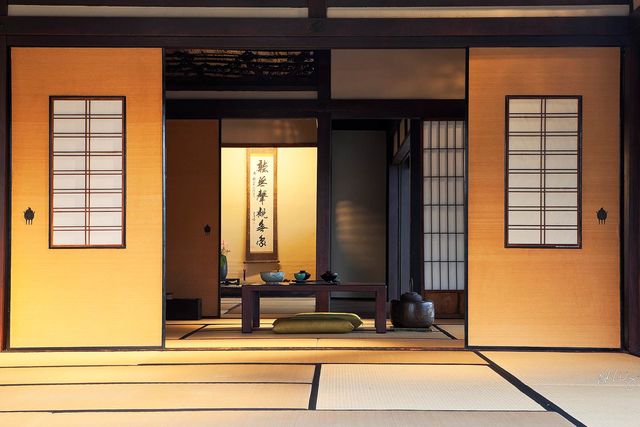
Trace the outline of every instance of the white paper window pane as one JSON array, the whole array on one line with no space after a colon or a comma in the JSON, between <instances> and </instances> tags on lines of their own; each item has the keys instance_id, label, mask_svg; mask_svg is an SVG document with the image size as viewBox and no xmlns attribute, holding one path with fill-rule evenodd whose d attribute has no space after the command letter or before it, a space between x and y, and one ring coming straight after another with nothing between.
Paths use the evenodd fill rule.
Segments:
<instances>
[{"instance_id":1,"label":"white paper window pane","mask_svg":"<svg viewBox=\"0 0 640 427\"><path fill-rule=\"evenodd\" d=\"M546 99L546 111L549 115L549 113L576 114L578 113L578 100L575 98L569 98L565 99L559 98L554 99Z\"/></svg>"},{"instance_id":2,"label":"white paper window pane","mask_svg":"<svg viewBox=\"0 0 640 427\"><path fill-rule=\"evenodd\" d=\"M90 240L92 245L122 245L122 232L118 230L119 231L106 231L92 230L90 233Z\"/></svg>"},{"instance_id":3,"label":"white paper window pane","mask_svg":"<svg viewBox=\"0 0 640 427\"><path fill-rule=\"evenodd\" d=\"M578 132L578 123L577 119L573 118L555 117L546 117L546 132Z\"/></svg>"},{"instance_id":4,"label":"white paper window pane","mask_svg":"<svg viewBox=\"0 0 640 427\"><path fill-rule=\"evenodd\" d=\"M578 140L577 136L573 135L565 136L553 136L547 135L545 139L545 143L547 151L556 151L560 150L567 151L574 151L578 150Z\"/></svg>"},{"instance_id":5,"label":"white paper window pane","mask_svg":"<svg viewBox=\"0 0 640 427\"><path fill-rule=\"evenodd\" d=\"M540 132L542 128L541 125L541 119L538 117L515 117L510 119L509 124L509 131L516 133L523 133Z\"/></svg>"},{"instance_id":6,"label":"white paper window pane","mask_svg":"<svg viewBox=\"0 0 640 427\"><path fill-rule=\"evenodd\" d=\"M111 189L116 190L122 188L122 175L92 175L90 179L90 189Z\"/></svg>"},{"instance_id":7,"label":"white paper window pane","mask_svg":"<svg viewBox=\"0 0 640 427\"><path fill-rule=\"evenodd\" d=\"M84 137L54 137L54 152L83 152L85 149L86 141Z\"/></svg>"},{"instance_id":8,"label":"white paper window pane","mask_svg":"<svg viewBox=\"0 0 640 427\"><path fill-rule=\"evenodd\" d=\"M122 133L122 120L118 118L114 119L100 118L102 119L92 119L90 124L91 128L90 129L92 134L117 134Z\"/></svg>"},{"instance_id":9,"label":"white paper window pane","mask_svg":"<svg viewBox=\"0 0 640 427\"><path fill-rule=\"evenodd\" d=\"M578 243L577 238L577 232L574 230L546 230L545 237L547 244L566 245L575 245Z\"/></svg>"},{"instance_id":10,"label":"white paper window pane","mask_svg":"<svg viewBox=\"0 0 640 427\"><path fill-rule=\"evenodd\" d=\"M540 226L540 211L512 211L514 210L508 212L509 224L512 226Z\"/></svg>"},{"instance_id":11,"label":"white paper window pane","mask_svg":"<svg viewBox=\"0 0 640 427\"><path fill-rule=\"evenodd\" d=\"M520 188L535 189L539 189L541 185L541 175L537 173L509 173L509 188Z\"/></svg>"},{"instance_id":12,"label":"white paper window pane","mask_svg":"<svg viewBox=\"0 0 640 427\"><path fill-rule=\"evenodd\" d=\"M53 178L53 184L54 188L58 190L80 189L85 189L85 178L84 174L82 175L55 175Z\"/></svg>"},{"instance_id":13,"label":"white paper window pane","mask_svg":"<svg viewBox=\"0 0 640 427\"><path fill-rule=\"evenodd\" d=\"M60 230L56 230L52 235L52 245L68 246L85 245L85 231L74 231Z\"/></svg>"},{"instance_id":14,"label":"white paper window pane","mask_svg":"<svg viewBox=\"0 0 640 427\"><path fill-rule=\"evenodd\" d=\"M541 103L539 99L535 98L526 99L509 99L509 108L511 113L528 113L541 114Z\"/></svg>"},{"instance_id":15,"label":"white paper window pane","mask_svg":"<svg viewBox=\"0 0 640 427\"><path fill-rule=\"evenodd\" d=\"M440 232L445 233L449 232L448 227L448 208L446 207L440 207L439 217L440 219Z\"/></svg>"},{"instance_id":16,"label":"white paper window pane","mask_svg":"<svg viewBox=\"0 0 640 427\"><path fill-rule=\"evenodd\" d=\"M56 194L53 200L53 208L76 208L85 205L86 196L84 192L76 194L70 194L64 193L60 194Z\"/></svg>"},{"instance_id":17,"label":"white paper window pane","mask_svg":"<svg viewBox=\"0 0 640 427\"><path fill-rule=\"evenodd\" d=\"M440 184L439 183L439 179L435 178L437 179L432 179L431 186L431 203L435 205L440 203L440 195L439 188Z\"/></svg>"},{"instance_id":18,"label":"white paper window pane","mask_svg":"<svg viewBox=\"0 0 640 427\"><path fill-rule=\"evenodd\" d=\"M423 224L424 222L423 229L424 233L428 233L432 232L432 226L431 215L432 209L429 205L424 207L424 211Z\"/></svg>"},{"instance_id":19,"label":"white paper window pane","mask_svg":"<svg viewBox=\"0 0 640 427\"><path fill-rule=\"evenodd\" d=\"M436 206L430 208L430 214L431 232L436 233L437 233L441 232L440 225L440 208Z\"/></svg>"},{"instance_id":20,"label":"white paper window pane","mask_svg":"<svg viewBox=\"0 0 640 427\"><path fill-rule=\"evenodd\" d=\"M90 201L91 207L98 208L118 208L122 206L122 194L108 194L92 193L90 197Z\"/></svg>"},{"instance_id":21,"label":"white paper window pane","mask_svg":"<svg viewBox=\"0 0 640 427\"><path fill-rule=\"evenodd\" d=\"M540 231L536 230L530 230L510 229L508 232L509 242L512 244L541 244L540 239Z\"/></svg>"},{"instance_id":22,"label":"white paper window pane","mask_svg":"<svg viewBox=\"0 0 640 427\"><path fill-rule=\"evenodd\" d=\"M568 170L577 169L578 165L577 163L578 161L577 155L546 155L545 158L545 165L546 169L551 170Z\"/></svg>"},{"instance_id":23,"label":"white paper window pane","mask_svg":"<svg viewBox=\"0 0 640 427\"><path fill-rule=\"evenodd\" d=\"M435 262L440 261L440 239L441 235L439 234L434 234L432 235L431 246L431 251L432 249L431 257L431 261Z\"/></svg>"},{"instance_id":24,"label":"white paper window pane","mask_svg":"<svg viewBox=\"0 0 640 427\"><path fill-rule=\"evenodd\" d=\"M545 193L545 203L547 207L561 207L574 208L577 204L577 193L563 192L558 193L550 192Z\"/></svg>"},{"instance_id":25,"label":"white paper window pane","mask_svg":"<svg viewBox=\"0 0 640 427\"><path fill-rule=\"evenodd\" d=\"M122 138L112 138L110 137L106 138L91 138L91 152L118 152L122 151Z\"/></svg>"},{"instance_id":26,"label":"white paper window pane","mask_svg":"<svg viewBox=\"0 0 640 427\"><path fill-rule=\"evenodd\" d=\"M425 280L425 287L426 289L435 290L439 289L439 283L433 283L432 277L433 273L433 263L431 262L425 262L424 276Z\"/></svg>"},{"instance_id":27,"label":"white paper window pane","mask_svg":"<svg viewBox=\"0 0 640 427\"><path fill-rule=\"evenodd\" d=\"M85 171L85 156L54 156L53 163L54 171Z\"/></svg>"},{"instance_id":28,"label":"white paper window pane","mask_svg":"<svg viewBox=\"0 0 640 427\"><path fill-rule=\"evenodd\" d=\"M568 173L561 174L547 173L545 176L545 184L547 188L562 188L577 189L578 182L577 181L577 174L566 174Z\"/></svg>"},{"instance_id":29,"label":"white paper window pane","mask_svg":"<svg viewBox=\"0 0 640 427\"><path fill-rule=\"evenodd\" d=\"M123 109L122 100L90 100L91 110L92 114L121 115L123 112L122 107Z\"/></svg>"},{"instance_id":30,"label":"white paper window pane","mask_svg":"<svg viewBox=\"0 0 640 427\"><path fill-rule=\"evenodd\" d=\"M465 277L465 267L464 263L457 263L457 268L458 284L457 288L458 290L462 290L464 289Z\"/></svg>"},{"instance_id":31,"label":"white paper window pane","mask_svg":"<svg viewBox=\"0 0 640 427\"><path fill-rule=\"evenodd\" d=\"M561 226L577 226L578 217L576 211L545 211L545 224L548 226L554 225Z\"/></svg>"},{"instance_id":32,"label":"white paper window pane","mask_svg":"<svg viewBox=\"0 0 640 427\"><path fill-rule=\"evenodd\" d=\"M52 204L51 243L54 247L61 246L121 245L124 240L123 218L124 210L123 202L124 106L124 99L88 99L79 100L53 99L51 112L52 116Z\"/></svg>"},{"instance_id":33,"label":"white paper window pane","mask_svg":"<svg viewBox=\"0 0 640 427\"><path fill-rule=\"evenodd\" d=\"M78 227L85 227L86 216L84 212L56 212L53 216L53 226Z\"/></svg>"},{"instance_id":34,"label":"white paper window pane","mask_svg":"<svg viewBox=\"0 0 640 427\"><path fill-rule=\"evenodd\" d=\"M122 212L92 212L90 215L90 222L91 226L122 226Z\"/></svg>"},{"instance_id":35,"label":"white paper window pane","mask_svg":"<svg viewBox=\"0 0 640 427\"><path fill-rule=\"evenodd\" d=\"M509 166L510 170L518 170L539 169L541 166L541 155L532 155L514 154L510 154L509 157Z\"/></svg>"},{"instance_id":36,"label":"white paper window pane","mask_svg":"<svg viewBox=\"0 0 640 427\"><path fill-rule=\"evenodd\" d=\"M458 206L456 207L457 227L456 232L461 233L465 232L464 227L464 206Z\"/></svg>"},{"instance_id":37,"label":"white paper window pane","mask_svg":"<svg viewBox=\"0 0 640 427\"><path fill-rule=\"evenodd\" d=\"M457 236L454 234L450 234L446 237L448 237L448 254L447 259L451 261L455 261L457 258L456 244Z\"/></svg>"},{"instance_id":38,"label":"white paper window pane","mask_svg":"<svg viewBox=\"0 0 640 427\"><path fill-rule=\"evenodd\" d=\"M464 179L462 178L458 178L455 180L456 184L456 201L463 201L464 199Z\"/></svg>"},{"instance_id":39,"label":"white paper window pane","mask_svg":"<svg viewBox=\"0 0 640 427\"><path fill-rule=\"evenodd\" d=\"M67 115L71 114L76 115L84 115L86 102L85 100L55 100L53 110L55 115L62 114Z\"/></svg>"},{"instance_id":40,"label":"white paper window pane","mask_svg":"<svg viewBox=\"0 0 640 427\"><path fill-rule=\"evenodd\" d=\"M541 150L541 137L538 135L534 136L511 136L509 140L509 149L513 152L525 150Z\"/></svg>"},{"instance_id":41,"label":"white paper window pane","mask_svg":"<svg viewBox=\"0 0 640 427\"><path fill-rule=\"evenodd\" d=\"M432 243L432 236L429 234L425 234L424 237L424 255L425 259L431 259L432 257L432 251L431 247Z\"/></svg>"},{"instance_id":42,"label":"white paper window pane","mask_svg":"<svg viewBox=\"0 0 640 427\"><path fill-rule=\"evenodd\" d=\"M426 149L423 152L423 168L424 176L433 176L432 172L431 155L431 151ZM425 144L427 143L425 140Z\"/></svg>"},{"instance_id":43,"label":"white paper window pane","mask_svg":"<svg viewBox=\"0 0 640 427\"><path fill-rule=\"evenodd\" d=\"M122 156L91 156L90 161L91 162L90 166L92 171L118 171L122 170Z\"/></svg>"},{"instance_id":44,"label":"white paper window pane","mask_svg":"<svg viewBox=\"0 0 640 427\"><path fill-rule=\"evenodd\" d=\"M84 118L68 118L63 117L59 118L56 118L54 122L54 134L83 133L85 132L85 128L86 122Z\"/></svg>"},{"instance_id":45,"label":"white paper window pane","mask_svg":"<svg viewBox=\"0 0 640 427\"><path fill-rule=\"evenodd\" d=\"M508 196L509 206L514 208L521 207L536 207L540 206L541 202L541 194L538 192L515 192L511 191Z\"/></svg>"}]
</instances>

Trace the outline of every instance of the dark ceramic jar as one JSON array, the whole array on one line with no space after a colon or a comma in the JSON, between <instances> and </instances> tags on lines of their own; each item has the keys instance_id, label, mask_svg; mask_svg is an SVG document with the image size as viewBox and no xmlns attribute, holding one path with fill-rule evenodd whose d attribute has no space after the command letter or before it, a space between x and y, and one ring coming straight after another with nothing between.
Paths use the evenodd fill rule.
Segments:
<instances>
[{"instance_id":1,"label":"dark ceramic jar","mask_svg":"<svg viewBox=\"0 0 640 427\"><path fill-rule=\"evenodd\" d=\"M401 328L427 328L431 326L435 319L435 310L433 302L429 300L424 301L420 295L414 292L410 292L402 295L400 300L391 300L391 320L394 327Z\"/></svg>"}]
</instances>

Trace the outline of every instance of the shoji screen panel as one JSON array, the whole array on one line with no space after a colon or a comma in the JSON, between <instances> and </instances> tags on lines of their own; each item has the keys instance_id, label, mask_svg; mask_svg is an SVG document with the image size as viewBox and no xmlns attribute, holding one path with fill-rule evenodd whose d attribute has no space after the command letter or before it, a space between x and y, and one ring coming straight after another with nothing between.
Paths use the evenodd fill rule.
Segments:
<instances>
[{"instance_id":1,"label":"shoji screen panel","mask_svg":"<svg viewBox=\"0 0 640 427\"><path fill-rule=\"evenodd\" d=\"M507 96L506 103L507 148L506 153L506 221L505 244L509 247L579 247L581 242L581 211L580 207L581 191L580 131L581 127L581 97L515 97Z\"/></svg>"},{"instance_id":2,"label":"shoji screen panel","mask_svg":"<svg viewBox=\"0 0 640 427\"><path fill-rule=\"evenodd\" d=\"M9 348L140 347L160 347L163 341L163 135L162 50L154 48L12 48L11 53L11 122L12 136L10 334ZM66 226L83 227L78 236L58 235L53 242L79 246L61 249L50 246L52 226L63 232ZM57 104L52 108L51 99L76 98L80 103ZM36 214L30 225L25 223L24 212L29 206ZM126 248L120 246L121 227L126 224ZM73 117L73 123L63 123L63 117ZM90 225L89 236L84 232L85 223ZM66 216L64 208L77 211ZM55 135L52 154L52 127ZM104 102L106 97L120 102ZM124 201L120 188L127 193ZM93 246L85 245L85 237ZM120 182L125 172L126 182Z\"/></svg>"},{"instance_id":3,"label":"shoji screen panel","mask_svg":"<svg viewBox=\"0 0 640 427\"><path fill-rule=\"evenodd\" d=\"M424 210L423 228L424 232L424 290L463 290L465 282L465 252L464 243L465 225L464 216L465 144L464 121L429 121L424 123L423 154L423 164L424 186L423 194Z\"/></svg>"},{"instance_id":4,"label":"shoji screen panel","mask_svg":"<svg viewBox=\"0 0 640 427\"><path fill-rule=\"evenodd\" d=\"M471 48L469 52L468 144L467 315L469 346L586 347L615 348L620 345L620 99L620 48ZM535 247L505 247L506 165L506 98L515 95L528 98L555 97L582 97L580 150L581 172L581 246L558 249ZM547 186L559 178L548 173L550 169L564 169L571 174L561 176L574 182L560 185L569 191L575 184L575 166L568 165L575 160L575 115L566 131L574 134L562 143L547 140L547 148L568 150L561 165L551 165L547 159ZM606 223L598 222L597 213L601 207L608 211Z\"/></svg>"},{"instance_id":5,"label":"shoji screen panel","mask_svg":"<svg viewBox=\"0 0 640 427\"><path fill-rule=\"evenodd\" d=\"M55 248L74 247L124 247L124 199L124 167L125 133L124 122L125 98L51 98L51 155L50 245Z\"/></svg>"}]
</instances>

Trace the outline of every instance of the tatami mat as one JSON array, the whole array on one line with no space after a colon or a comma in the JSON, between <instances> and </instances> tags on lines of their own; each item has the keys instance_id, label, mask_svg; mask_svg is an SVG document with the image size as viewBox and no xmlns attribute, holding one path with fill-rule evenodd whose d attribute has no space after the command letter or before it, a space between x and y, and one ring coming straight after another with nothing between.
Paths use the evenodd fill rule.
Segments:
<instances>
[{"instance_id":1,"label":"tatami mat","mask_svg":"<svg viewBox=\"0 0 640 427\"><path fill-rule=\"evenodd\" d=\"M621 386L634 385L640 387L640 358L621 353L588 353L566 352L483 352L483 354L502 367L517 376L530 386L551 384L556 385L598 385ZM628 381L624 381L622 377L626 376ZM635 375L636 381L632 381Z\"/></svg>"},{"instance_id":2,"label":"tatami mat","mask_svg":"<svg viewBox=\"0 0 640 427\"><path fill-rule=\"evenodd\" d=\"M438 348L464 348L464 342L457 340L452 340L447 337L440 339L436 338L432 339L395 339L391 338L387 339L380 339L376 337L355 337L351 340L338 339L334 338L321 338L318 339L317 347L322 348L349 347L350 348L411 348L415 349Z\"/></svg>"},{"instance_id":3,"label":"tatami mat","mask_svg":"<svg viewBox=\"0 0 640 427\"><path fill-rule=\"evenodd\" d=\"M386 350L380 351L335 349L329 350L245 351L197 351L157 352L146 362L151 363L352 363L437 364L485 364L485 361L472 352L464 351L402 351Z\"/></svg>"},{"instance_id":4,"label":"tatami mat","mask_svg":"<svg viewBox=\"0 0 640 427\"><path fill-rule=\"evenodd\" d=\"M449 366L369 365L322 365L317 405L317 409L366 409L370 410L395 409L428 410L514 410L543 411L541 407L488 367L484 366Z\"/></svg>"},{"instance_id":5,"label":"tatami mat","mask_svg":"<svg viewBox=\"0 0 640 427\"><path fill-rule=\"evenodd\" d=\"M350 333L342 334L274 334L269 327L262 330L256 330L250 335L244 334L239 330L220 330L216 328L207 327L187 337L191 340L226 338L240 338L244 339L248 338L263 339L304 338L314 338L353 339L358 339L362 338L367 339L427 339L451 339L439 331L435 330L427 332L393 331L389 331L384 334L377 334L375 329L359 329Z\"/></svg>"},{"instance_id":6,"label":"tatami mat","mask_svg":"<svg viewBox=\"0 0 640 427\"><path fill-rule=\"evenodd\" d=\"M607 387L601 386L570 386L542 385L533 388L538 392L589 427L626 427L636 427L640 425L640 387L636 386ZM636 371L634 376L640 376L640 372Z\"/></svg>"},{"instance_id":7,"label":"tatami mat","mask_svg":"<svg viewBox=\"0 0 640 427\"><path fill-rule=\"evenodd\" d=\"M251 349L272 348L276 349L299 348L315 348L317 345L317 340L313 338L305 339L264 339L260 340L249 337L247 338L209 339L199 339L193 340L189 339L181 340L167 340L165 346L169 349L208 349L212 348L227 349L240 348Z\"/></svg>"},{"instance_id":8,"label":"tatami mat","mask_svg":"<svg viewBox=\"0 0 640 427\"><path fill-rule=\"evenodd\" d=\"M187 334L196 330L203 327L205 325L166 325L165 334L165 338L168 340L175 339L179 339Z\"/></svg>"},{"instance_id":9,"label":"tatami mat","mask_svg":"<svg viewBox=\"0 0 640 427\"><path fill-rule=\"evenodd\" d=\"M486 356L517 377L536 391L585 424L591 426L638 426L640 418L640 358L620 353L531 352L485 352Z\"/></svg>"},{"instance_id":10,"label":"tatami mat","mask_svg":"<svg viewBox=\"0 0 640 427\"><path fill-rule=\"evenodd\" d=\"M437 326L448 333L455 337L455 338L460 340L464 340L465 336L465 326L463 325L451 324L438 324Z\"/></svg>"},{"instance_id":11,"label":"tatami mat","mask_svg":"<svg viewBox=\"0 0 640 427\"><path fill-rule=\"evenodd\" d=\"M114 413L0 414L0 425L12 426L55 427L102 427L125 426L151 427L186 426L193 427L208 427L214 425L242 426L315 427L505 427L563 427L572 425L554 412L500 412L376 411L263 411L201 411L197 412L172 412Z\"/></svg>"},{"instance_id":12,"label":"tatami mat","mask_svg":"<svg viewBox=\"0 0 640 427\"><path fill-rule=\"evenodd\" d=\"M0 387L0 411L61 410L158 409L167 410L171 409L234 408L281 408L300 409L308 407L311 386L307 384L148 384L135 384L117 385L64 385Z\"/></svg>"},{"instance_id":13,"label":"tatami mat","mask_svg":"<svg viewBox=\"0 0 640 427\"><path fill-rule=\"evenodd\" d=\"M268 348L284 350L291 349L331 349L338 348L355 349L379 349L383 348L416 349L464 349L464 342L460 340L442 339L382 339L358 337L344 338L301 338L297 337L264 339L249 337L250 338L204 339L167 340L166 349L264 349Z\"/></svg>"},{"instance_id":14,"label":"tatami mat","mask_svg":"<svg viewBox=\"0 0 640 427\"><path fill-rule=\"evenodd\" d=\"M238 350L234 351L132 351L110 352L30 352L26 353L8 352L0 352L0 376L5 367L52 366L92 366L99 365L114 366L144 364L216 363L385 363L456 363L485 364L485 361L472 352L466 351L401 351L389 350L379 351L362 349L358 350L341 349L323 350L313 350L261 351Z\"/></svg>"},{"instance_id":15,"label":"tatami mat","mask_svg":"<svg viewBox=\"0 0 640 427\"><path fill-rule=\"evenodd\" d=\"M314 375L314 365L308 365L176 365L174 366L111 366L89 367L45 367L23 368L5 368L0 371L0 385L15 384L58 384L81 383L149 383L172 382L233 382L240 383L244 382L263 383L311 383Z\"/></svg>"}]
</instances>

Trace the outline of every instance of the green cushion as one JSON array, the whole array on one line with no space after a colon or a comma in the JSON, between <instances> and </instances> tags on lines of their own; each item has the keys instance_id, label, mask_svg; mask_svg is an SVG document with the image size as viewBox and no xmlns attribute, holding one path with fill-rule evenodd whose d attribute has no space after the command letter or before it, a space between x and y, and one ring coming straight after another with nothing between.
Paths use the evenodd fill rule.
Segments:
<instances>
[{"instance_id":1,"label":"green cushion","mask_svg":"<svg viewBox=\"0 0 640 427\"><path fill-rule=\"evenodd\" d=\"M337 319L346 320L352 323L354 329L356 329L362 325L363 323L360 317L353 313L327 312L311 312L309 313L300 313L293 316L296 318L319 319Z\"/></svg>"},{"instance_id":2,"label":"green cushion","mask_svg":"<svg viewBox=\"0 0 640 427\"><path fill-rule=\"evenodd\" d=\"M304 318L291 317L276 319L273 323L273 332L280 334L285 334L340 333L347 333L353 331L354 328L351 322L343 319L331 318L310 319Z\"/></svg>"}]
</instances>

